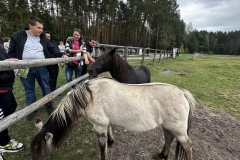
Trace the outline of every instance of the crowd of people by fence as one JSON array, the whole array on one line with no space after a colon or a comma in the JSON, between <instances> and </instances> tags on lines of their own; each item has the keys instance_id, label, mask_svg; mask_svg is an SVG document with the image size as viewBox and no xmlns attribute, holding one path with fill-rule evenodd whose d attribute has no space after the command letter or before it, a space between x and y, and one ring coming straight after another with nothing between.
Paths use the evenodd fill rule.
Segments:
<instances>
[{"instance_id":1,"label":"crowd of people by fence","mask_svg":"<svg viewBox=\"0 0 240 160\"><path fill-rule=\"evenodd\" d=\"M65 46L63 41L60 41L59 45L52 42L52 34L48 31L43 31L44 23L42 20L36 17L30 17L27 23L27 29L13 33L11 38L6 37L3 42L0 36L0 61L12 61L25 60L42 59L62 57L63 58L68 59L68 57L74 57L83 56L84 60L63 63L45 66L27 68L22 70L19 75L25 92L26 106L29 106L36 101L35 86L35 81L36 79L42 91L42 95L45 96L56 89L59 70L59 66L65 67L65 71L66 79L68 82L72 81L73 70L75 73L75 78L77 78L84 74L86 74L87 66L95 61L91 55L92 52L97 43L97 39L95 37L91 37L87 43L84 42L82 33L80 29L73 29L73 35L67 38ZM12 91L14 83L15 77L20 71L16 69L14 70L4 71L0 71L0 120L15 112L17 105L14 95ZM17 141L11 138L8 133L8 128L0 132L0 156L4 152L16 152L21 150L24 148L24 144ZM48 115L51 115L54 109L51 100L45 104ZM28 121L34 120L35 111L26 116Z\"/></svg>"}]
</instances>

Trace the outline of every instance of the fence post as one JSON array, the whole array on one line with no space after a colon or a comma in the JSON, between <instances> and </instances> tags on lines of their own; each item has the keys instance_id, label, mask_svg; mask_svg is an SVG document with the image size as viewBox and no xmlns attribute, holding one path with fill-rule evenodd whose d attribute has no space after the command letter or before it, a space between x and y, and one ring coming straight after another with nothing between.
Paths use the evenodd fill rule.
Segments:
<instances>
[{"instance_id":1,"label":"fence post","mask_svg":"<svg viewBox=\"0 0 240 160\"><path fill-rule=\"evenodd\" d=\"M142 60L141 63L143 66L145 57L146 49L146 48L144 48L142 56Z\"/></svg>"},{"instance_id":2,"label":"fence post","mask_svg":"<svg viewBox=\"0 0 240 160\"><path fill-rule=\"evenodd\" d=\"M124 50L124 57L123 55L125 61L126 59L127 61L128 48L129 47L125 47Z\"/></svg>"},{"instance_id":3,"label":"fence post","mask_svg":"<svg viewBox=\"0 0 240 160\"><path fill-rule=\"evenodd\" d=\"M159 63L160 63L162 56L162 50L160 50L160 52Z\"/></svg>"},{"instance_id":4,"label":"fence post","mask_svg":"<svg viewBox=\"0 0 240 160\"><path fill-rule=\"evenodd\" d=\"M97 58L100 54L100 45L98 43L95 47L95 53L94 57Z\"/></svg>"},{"instance_id":5,"label":"fence post","mask_svg":"<svg viewBox=\"0 0 240 160\"><path fill-rule=\"evenodd\" d=\"M171 59L171 53L168 49L167 53L168 59Z\"/></svg>"},{"instance_id":6,"label":"fence post","mask_svg":"<svg viewBox=\"0 0 240 160\"><path fill-rule=\"evenodd\" d=\"M153 61L153 65L154 64L156 56L157 50L158 49L155 49Z\"/></svg>"}]
</instances>

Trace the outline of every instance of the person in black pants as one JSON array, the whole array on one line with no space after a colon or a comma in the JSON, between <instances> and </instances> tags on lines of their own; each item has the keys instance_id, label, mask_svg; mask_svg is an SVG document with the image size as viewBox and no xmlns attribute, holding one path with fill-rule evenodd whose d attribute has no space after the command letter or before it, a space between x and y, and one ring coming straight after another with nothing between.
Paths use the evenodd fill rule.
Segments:
<instances>
[{"instance_id":1,"label":"person in black pants","mask_svg":"<svg viewBox=\"0 0 240 160\"><path fill-rule=\"evenodd\" d=\"M91 53L93 52L93 48L95 47L97 43L97 39L95 37L91 37L87 43L85 44L86 48L86 53L85 51L83 55L85 59L85 63L84 63L82 71L81 76L85 74L86 74L87 70L87 64L88 66L91 62L92 63L96 61L92 58Z\"/></svg>"},{"instance_id":2,"label":"person in black pants","mask_svg":"<svg viewBox=\"0 0 240 160\"><path fill-rule=\"evenodd\" d=\"M59 72L59 68L58 64L53 64L55 65L50 65L48 66L49 76L49 83L51 92L53 92L56 88L57 84L57 80ZM54 45L58 48L58 46L54 43L52 41L52 36L50 32L46 31L45 34L46 38L48 38L52 43ZM51 58L55 58L57 57L53 57Z\"/></svg>"},{"instance_id":3,"label":"person in black pants","mask_svg":"<svg viewBox=\"0 0 240 160\"><path fill-rule=\"evenodd\" d=\"M0 71L0 120L4 119L4 118L13 113L14 113L17 107L17 103L14 96L12 91L15 78L15 75L13 70L10 70L6 71ZM17 152L20 150L24 149L24 145L21 143L13 139L11 139L8 133L8 129L6 129L0 132L0 154L4 152ZM1 38L0 39L0 61L6 60L10 60L4 48L2 47ZM3 157L1 154L0 158Z\"/></svg>"}]
</instances>

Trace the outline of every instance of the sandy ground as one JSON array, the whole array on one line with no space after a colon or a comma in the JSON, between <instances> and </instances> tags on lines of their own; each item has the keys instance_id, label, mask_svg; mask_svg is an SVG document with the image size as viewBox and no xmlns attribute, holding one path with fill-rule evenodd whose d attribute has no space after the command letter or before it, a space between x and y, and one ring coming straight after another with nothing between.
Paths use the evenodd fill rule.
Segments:
<instances>
[{"instance_id":1,"label":"sandy ground","mask_svg":"<svg viewBox=\"0 0 240 160\"><path fill-rule=\"evenodd\" d=\"M215 111L211 111L202 106L197 106L195 110L191 128L190 131L190 138L193 142L193 160L240 160L240 120L230 116L226 114ZM115 142L108 150L109 155L109 159L114 160L152 160L154 155L160 152L163 146L164 140L163 133L161 127L147 132L136 133L138 132L131 132L118 127L113 127L113 130L115 138ZM176 142L174 139L169 157L167 158L170 160L174 159L175 151L175 146Z\"/></svg>"}]
</instances>

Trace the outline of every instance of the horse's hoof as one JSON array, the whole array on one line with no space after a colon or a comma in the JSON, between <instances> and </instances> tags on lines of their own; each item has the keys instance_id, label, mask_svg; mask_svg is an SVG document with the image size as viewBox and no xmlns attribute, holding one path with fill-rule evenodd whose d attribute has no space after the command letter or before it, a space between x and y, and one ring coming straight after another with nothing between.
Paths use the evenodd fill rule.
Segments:
<instances>
[{"instance_id":1,"label":"horse's hoof","mask_svg":"<svg viewBox=\"0 0 240 160\"><path fill-rule=\"evenodd\" d=\"M157 154L153 156L153 159L156 160L166 160L167 158L168 157L164 156L160 153L161 154Z\"/></svg>"},{"instance_id":2,"label":"horse's hoof","mask_svg":"<svg viewBox=\"0 0 240 160\"><path fill-rule=\"evenodd\" d=\"M114 142L114 140L108 140L107 143L108 143L108 147L111 147Z\"/></svg>"},{"instance_id":3,"label":"horse's hoof","mask_svg":"<svg viewBox=\"0 0 240 160\"><path fill-rule=\"evenodd\" d=\"M152 158L155 160L161 160L158 154L155 155L154 154Z\"/></svg>"}]
</instances>

